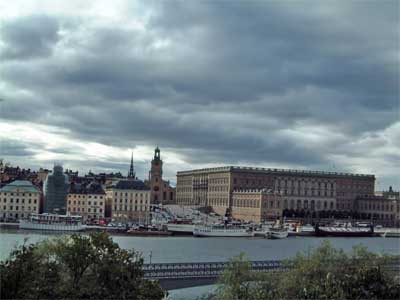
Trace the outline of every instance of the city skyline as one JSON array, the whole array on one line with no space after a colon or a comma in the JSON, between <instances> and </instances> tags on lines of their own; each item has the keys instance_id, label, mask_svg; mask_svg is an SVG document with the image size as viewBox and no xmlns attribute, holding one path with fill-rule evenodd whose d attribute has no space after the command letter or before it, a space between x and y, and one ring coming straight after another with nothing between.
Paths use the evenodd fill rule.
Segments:
<instances>
[{"instance_id":1,"label":"city skyline","mask_svg":"<svg viewBox=\"0 0 400 300\"><path fill-rule=\"evenodd\" d=\"M52 168L53 162L60 161L66 168L83 172L120 172L126 177L132 150L137 176L146 180L154 148L159 145L164 163L165 178L175 182L176 171L218 166L233 165L376 174L378 191L392 186L399 191L400 150L399 91L399 1L369 2L339 1L324 3L314 1L284 2L255 2L251 6L237 2L169 2L97 1L93 4L74 1L14 1L0 3L0 156L14 165L29 168Z\"/></svg>"}]
</instances>

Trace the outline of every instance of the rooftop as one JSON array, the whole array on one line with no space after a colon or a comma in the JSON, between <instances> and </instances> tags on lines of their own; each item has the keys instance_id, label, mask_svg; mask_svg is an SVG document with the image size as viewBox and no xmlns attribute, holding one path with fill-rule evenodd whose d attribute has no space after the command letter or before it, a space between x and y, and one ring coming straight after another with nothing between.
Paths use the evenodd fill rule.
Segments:
<instances>
[{"instance_id":1,"label":"rooftop","mask_svg":"<svg viewBox=\"0 0 400 300\"><path fill-rule=\"evenodd\" d=\"M26 192L34 193L38 193L41 191L29 181L25 180L16 180L6 185L0 189L0 192L12 192L18 189L18 190L22 190Z\"/></svg>"},{"instance_id":2,"label":"rooftop","mask_svg":"<svg viewBox=\"0 0 400 300\"><path fill-rule=\"evenodd\" d=\"M139 180L121 180L114 184L107 187L108 188L118 189L127 190L150 190L150 188L146 186L144 182Z\"/></svg>"},{"instance_id":3,"label":"rooftop","mask_svg":"<svg viewBox=\"0 0 400 300\"><path fill-rule=\"evenodd\" d=\"M71 194L105 194L105 193L101 185L102 184L100 184L96 182L91 182L89 183L83 183L81 184L77 183L73 183L70 185L70 189L69 192Z\"/></svg>"},{"instance_id":4,"label":"rooftop","mask_svg":"<svg viewBox=\"0 0 400 300\"><path fill-rule=\"evenodd\" d=\"M177 172L177 175L199 174L206 173L232 172L250 172L263 173L277 175L286 175L309 176L337 177L360 177L372 179L376 177L371 174L362 174L348 173L336 172L316 171L306 170L286 169L270 168L252 167L230 166L225 166L221 167L211 168L198 169L194 170L182 171Z\"/></svg>"}]
</instances>

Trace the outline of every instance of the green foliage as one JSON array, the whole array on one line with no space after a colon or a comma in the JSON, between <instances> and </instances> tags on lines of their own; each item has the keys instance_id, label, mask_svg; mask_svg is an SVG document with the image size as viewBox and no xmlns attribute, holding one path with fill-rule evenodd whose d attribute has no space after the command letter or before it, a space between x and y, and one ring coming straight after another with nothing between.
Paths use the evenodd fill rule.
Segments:
<instances>
[{"instance_id":1,"label":"green foliage","mask_svg":"<svg viewBox=\"0 0 400 300\"><path fill-rule=\"evenodd\" d=\"M160 299L164 298L164 292L158 284L144 279L142 269L143 259L135 251L121 249L106 233L96 233L89 236L77 235L50 240L28 245L24 244L12 252L7 260L0 263L0 276L1 299L139 299Z\"/></svg>"},{"instance_id":2,"label":"green foliage","mask_svg":"<svg viewBox=\"0 0 400 300\"><path fill-rule=\"evenodd\" d=\"M216 293L212 295L207 295L208 299L232 299L236 300L253 299L357 299L400 299L400 286L399 277L388 269L394 257L378 255L367 251L366 247L356 246L350 254L346 254L343 250L339 250L332 247L329 242L325 242L309 255L298 253L296 258L285 261L290 268L287 272L256 273L251 271L249 263L243 255L233 258L221 277Z\"/></svg>"}]
</instances>

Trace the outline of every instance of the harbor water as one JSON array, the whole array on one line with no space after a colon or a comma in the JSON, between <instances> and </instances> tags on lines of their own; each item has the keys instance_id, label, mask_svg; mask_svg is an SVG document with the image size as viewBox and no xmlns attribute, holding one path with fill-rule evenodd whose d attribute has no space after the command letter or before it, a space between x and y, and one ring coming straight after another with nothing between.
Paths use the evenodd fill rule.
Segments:
<instances>
[{"instance_id":1,"label":"harbor water","mask_svg":"<svg viewBox=\"0 0 400 300\"><path fill-rule=\"evenodd\" d=\"M322 241L329 240L332 245L345 251L351 251L353 246L360 245L366 246L369 251L391 254L400 254L400 239L394 238L371 237L367 238L327 238L305 237L290 237L285 239L273 240L258 238L197 238L189 236L181 237L142 237L120 236L115 235L112 239L125 249L134 249L141 252L146 264L150 262L156 263L177 262L201 262L226 261L244 251L250 260L278 260L293 257L299 251L307 254L320 245ZM5 259L14 247L23 243L28 237L28 244L60 235L52 232L40 232L17 230L4 230L0 230L0 260ZM212 286L199 287L170 291L170 299L193 299L210 290Z\"/></svg>"}]
</instances>

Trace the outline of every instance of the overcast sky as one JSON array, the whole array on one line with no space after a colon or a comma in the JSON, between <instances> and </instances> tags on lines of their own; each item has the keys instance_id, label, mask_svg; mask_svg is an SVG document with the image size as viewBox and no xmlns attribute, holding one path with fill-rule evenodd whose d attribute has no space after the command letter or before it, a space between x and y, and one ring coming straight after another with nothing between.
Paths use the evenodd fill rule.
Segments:
<instances>
[{"instance_id":1,"label":"overcast sky","mask_svg":"<svg viewBox=\"0 0 400 300\"><path fill-rule=\"evenodd\" d=\"M164 163L164 175L174 182L177 170L224 165L238 165L337 171L376 174L379 189L400 188L399 32L400 18L399 1L139 1L131 1L15 0L0 2L0 156L14 165L33 168L44 167L51 168L55 161L63 162L64 167L81 171L120 171L127 174L132 150L138 177L143 178L147 175L154 148L159 145Z\"/></svg>"}]
</instances>

